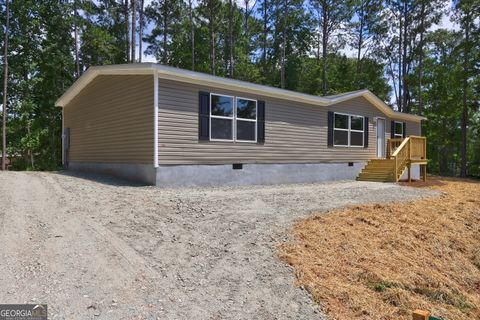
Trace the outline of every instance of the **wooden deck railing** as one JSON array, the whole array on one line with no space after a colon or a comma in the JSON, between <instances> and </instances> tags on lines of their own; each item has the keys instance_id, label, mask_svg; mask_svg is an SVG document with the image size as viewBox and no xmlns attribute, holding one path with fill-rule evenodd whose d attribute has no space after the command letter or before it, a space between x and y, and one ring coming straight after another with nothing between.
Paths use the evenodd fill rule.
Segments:
<instances>
[{"instance_id":1,"label":"wooden deck railing","mask_svg":"<svg viewBox=\"0 0 480 320\"><path fill-rule=\"evenodd\" d=\"M410 136L410 150L411 148L410 154L410 158L413 159L426 159L426 137L416 136Z\"/></svg>"},{"instance_id":2,"label":"wooden deck railing","mask_svg":"<svg viewBox=\"0 0 480 320\"><path fill-rule=\"evenodd\" d=\"M409 181L410 179L410 168L412 163L418 163L422 166L422 173L424 180L426 175L426 137L416 136L410 136L403 139L388 139L387 146L387 159L395 159L395 172L394 172L397 182L407 167L409 170Z\"/></svg>"},{"instance_id":3,"label":"wooden deck railing","mask_svg":"<svg viewBox=\"0 0 480 320\"><path fill-rule=\"evenodd\" d=\"M403 141L405 139L401 138L392 138L387 140L387 159L391 157L392 153L398 148Z\"/></svg>"}]
</instances>

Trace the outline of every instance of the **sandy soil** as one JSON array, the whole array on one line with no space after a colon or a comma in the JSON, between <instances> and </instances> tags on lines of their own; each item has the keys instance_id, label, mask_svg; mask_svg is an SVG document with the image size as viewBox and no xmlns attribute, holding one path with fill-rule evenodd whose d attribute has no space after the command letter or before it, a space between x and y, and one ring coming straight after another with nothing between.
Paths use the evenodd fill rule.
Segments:
<instances>
[{"instance_id":1,"label":"sandy soil","mask_svg":"<svg viewBox=\"0 0 480 320\"><path fill-rule=\"evenodd\" d=\"M409 184L442 192L439 197L417 200L410 203L372 204L333 210L327 214L323 212L298 222L294 225L292 241L281 245L281 257L293 266L298 277L298 285L303 285L323 307L324 311L334 319L412 319L412 312L416 309L429 310L434 316L444 319L480 319L480 181L453 179L430 179L429 181Z\"/></svg>"},{"instance_id":2,"label":"sandy soil","mask_svg":"<svg viewBox=\"0 0 480 320\"><path fill-rule=\"evenodd\" d=\"M298 219L311 213L358 203L412 199L432 195L432 191L409 188L391 184L356 182L342 182L306 185L239 187L196 189L164 189L131 185L121 181L93 176L74 176L58 173L0 172L0 303L48 303L50 319L318 319L324 318L305 290L293 287L294 277L291 269L278 260L276 253L277 244L287 241L287 230Z\"/></svg>"}]
</instances>

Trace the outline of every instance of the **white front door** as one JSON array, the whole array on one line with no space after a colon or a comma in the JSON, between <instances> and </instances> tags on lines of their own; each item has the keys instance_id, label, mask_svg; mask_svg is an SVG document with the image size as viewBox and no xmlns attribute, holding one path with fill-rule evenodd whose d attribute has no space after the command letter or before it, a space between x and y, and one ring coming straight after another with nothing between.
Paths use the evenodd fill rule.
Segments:
<instances>
[{"instance_id":1,"label":"white front door","mask_svg":"<svg viewBox=\"0 0 480 320\"><path fill-rule=\"evenodd\" d=\"M385 119L383 118L377 118L377 131L376 129L377 138L376 136L377 142L377 157L380 158L385 158L385 150L386 146L385 139Z\"/></svg>"}]
</instances>

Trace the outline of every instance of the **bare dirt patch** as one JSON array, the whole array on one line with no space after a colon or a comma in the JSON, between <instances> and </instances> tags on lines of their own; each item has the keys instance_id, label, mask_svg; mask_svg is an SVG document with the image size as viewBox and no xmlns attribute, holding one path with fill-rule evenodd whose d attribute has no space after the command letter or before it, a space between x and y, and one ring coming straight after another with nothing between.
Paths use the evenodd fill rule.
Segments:
<instances>
[{"instance_id":1,"label":"bare dirt patch","mask_svg":"<svg viewBox=\"0 0 480 320\"><path fill-rule=\"evenodd\" d=\"M443 185L447 184L439 178L440 177L430 176L426 181L418 180L413 180L410 182L406 181L402 181L398 183L403 186L422 188L438 186L437 187L445 186ZM444 178L444 180L446 179L448 178Z\"/></svg>"},{"instance_id":2,"label":"bare dirt patch","mask_svg":"<svg viewBox=\"0 0 480 320\"><path fill-rule=\"evenodd\" d=\"M480 319L480 182L450 179L437 181L427 188L442 191L440 196L407 203L375 204L356 206L310 217L295 224L292 241L280 246L280 257L294 267L298 285L306 288L329 316L335 319L411 319L411 311L418 308L429 310L435 315L449 319Z\"/></svg>"},{"instance_id":3,"label":"bare dirt patch","mask_svg":"<svg viewBox=\"0 0 480 320\"><path fill-rule=\"evenodd\" d=\"M276 258L277 244L286 240L286 233L296 220L312 213L345 206L376 201L407 201L437 194L429 190L421 190L389 184L347 181L318 184L205 188L165 189L130 184L123 181L92 175L80 175L68 173L0 172L0 303L48 303L49 317L56 319L301 319L325 319L305 290L292 287L294 277L289 267Z\"/></svg>"}]
</instances>

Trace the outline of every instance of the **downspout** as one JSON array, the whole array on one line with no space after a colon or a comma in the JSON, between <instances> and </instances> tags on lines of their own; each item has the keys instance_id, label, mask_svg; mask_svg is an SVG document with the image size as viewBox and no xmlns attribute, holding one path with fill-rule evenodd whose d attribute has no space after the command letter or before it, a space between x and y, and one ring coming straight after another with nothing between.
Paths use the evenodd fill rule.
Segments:
<instances>
[{"instance_id":1,"label":"downspout","mask_svg":"<svg viewBox=\"0 0 480 320\"><path fill-rule=\"evenodd\" d=\"M158 151L159 153L158 146L158 94L158 74L156 70L155 70L153 75L154 79L154 132L154 153L153 162L154 168L158 168L159 167L158 156Z\"/></svg>"}]
</instances>

